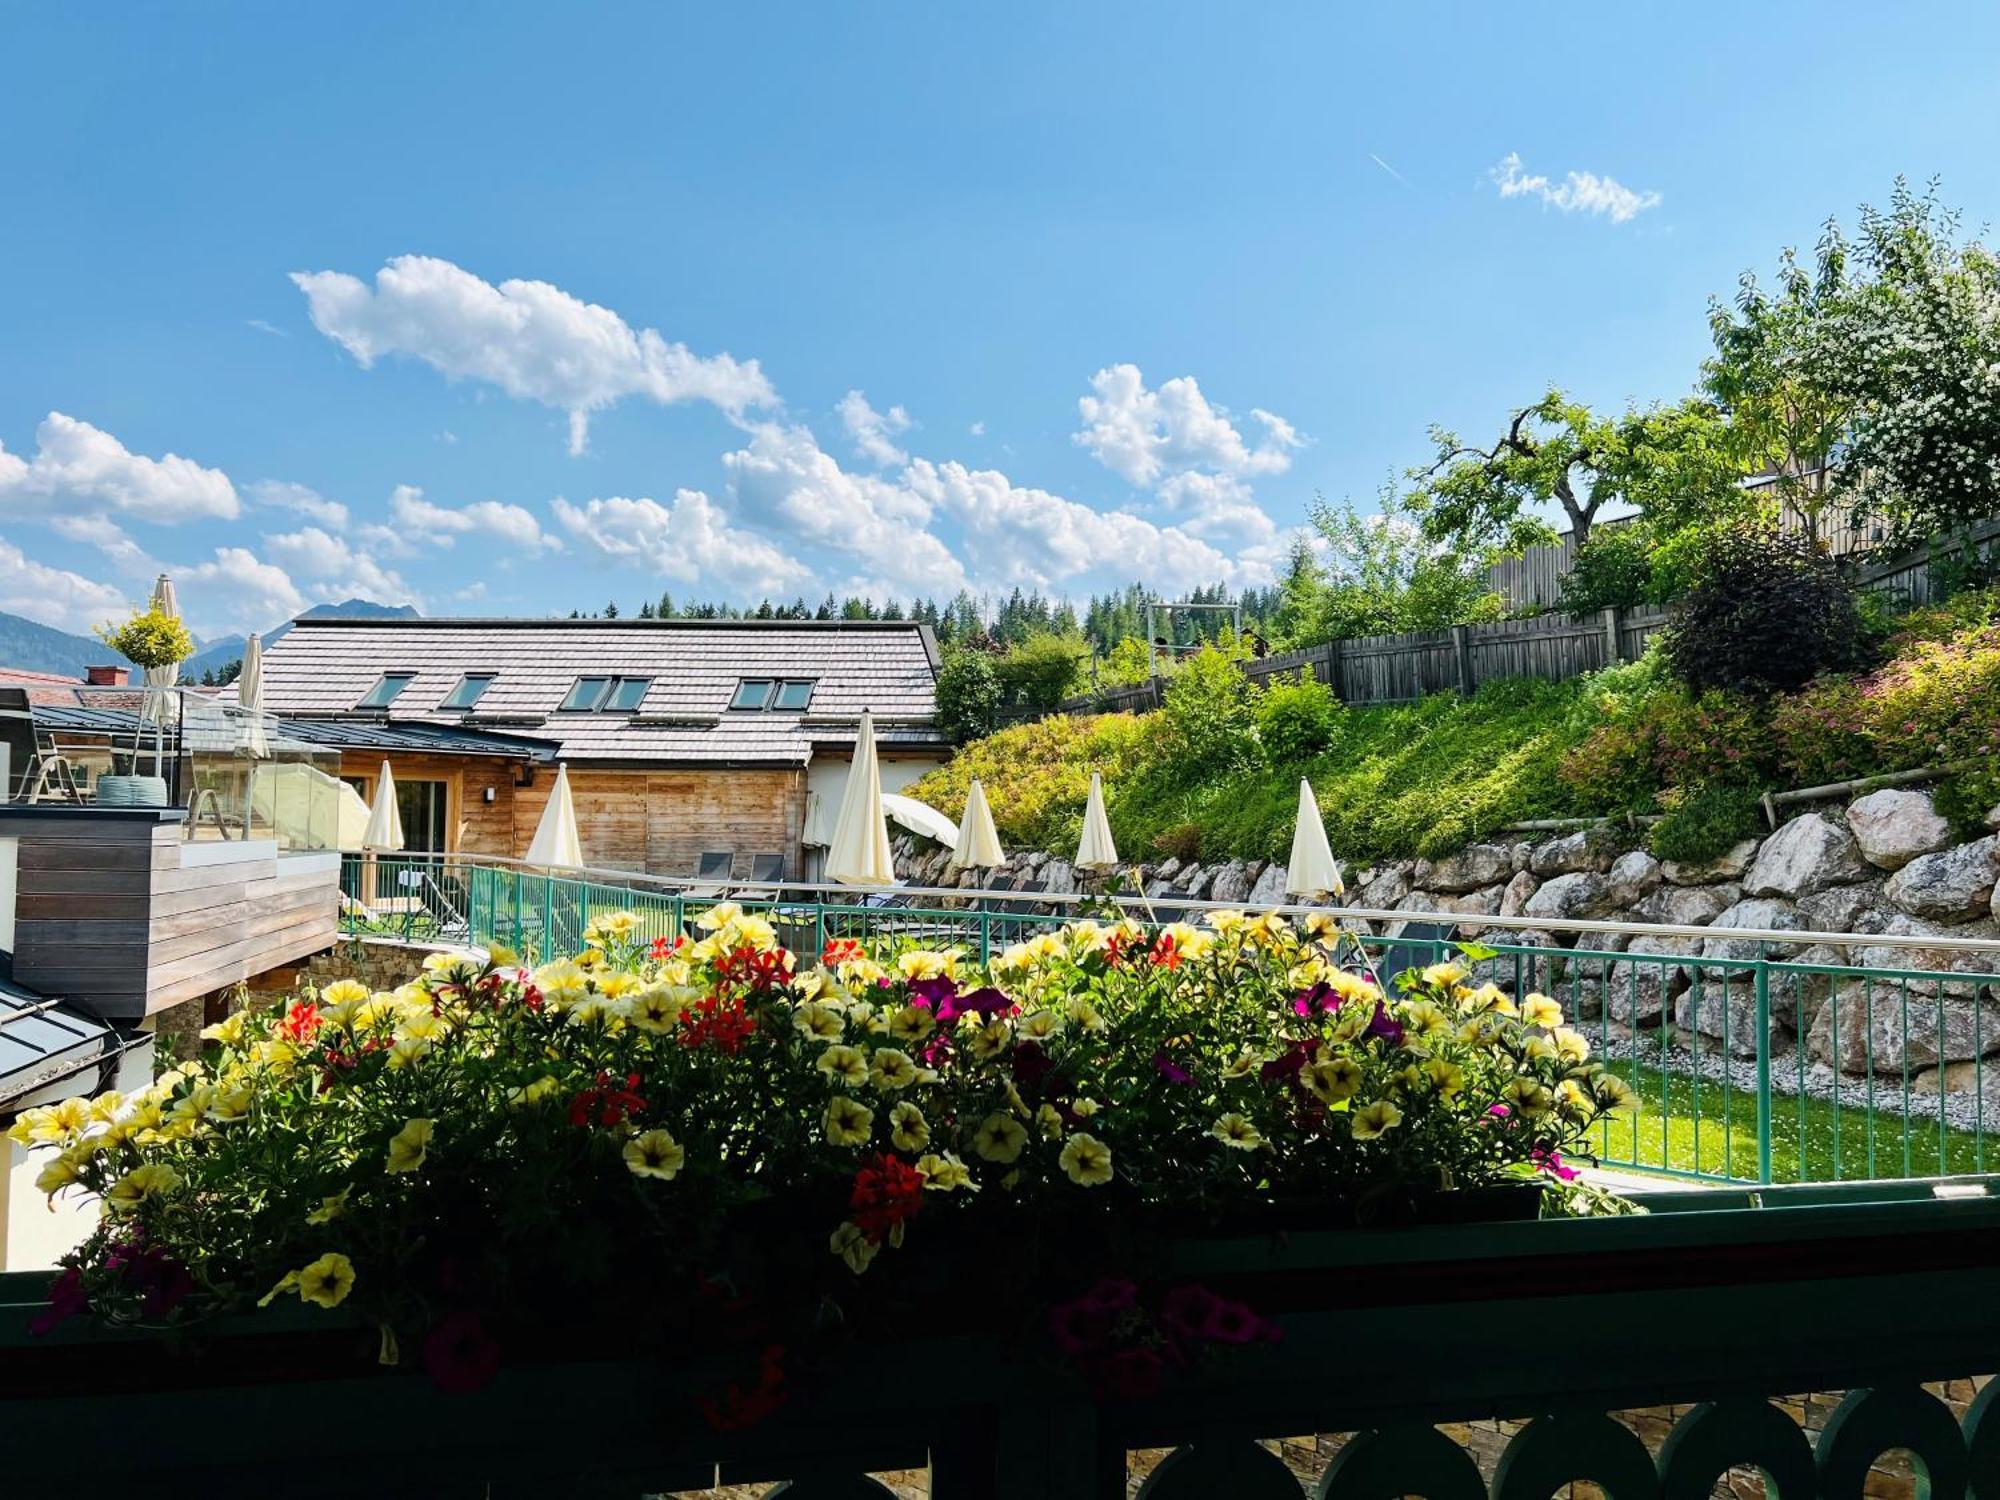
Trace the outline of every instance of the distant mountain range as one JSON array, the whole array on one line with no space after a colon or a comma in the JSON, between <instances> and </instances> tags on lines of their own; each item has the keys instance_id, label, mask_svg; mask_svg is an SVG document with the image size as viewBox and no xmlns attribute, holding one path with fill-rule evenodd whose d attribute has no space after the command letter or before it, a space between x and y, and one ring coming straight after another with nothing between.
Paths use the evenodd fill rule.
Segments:
<instances>
[{"instance_id":1,"label":"distant mountain range","mask_svg":"<svg viewBox=\"0 0 2000 1500\"><path fill-rule=\"evenodd\" d=\"M92 637L71 634L16 615L0 612L0 666L81 677L88 666L116 662L115 653ZM181 680L199 682L205 672L217 672L242 657L246 638L236 634L209 641L181 667ZM356 598L336 603L317 603L295 618L421 618L418 610L407 604L391 606ZM263 634L263 643L268 647L290 630L291 620Z\"/></svg>"}]
</instances>

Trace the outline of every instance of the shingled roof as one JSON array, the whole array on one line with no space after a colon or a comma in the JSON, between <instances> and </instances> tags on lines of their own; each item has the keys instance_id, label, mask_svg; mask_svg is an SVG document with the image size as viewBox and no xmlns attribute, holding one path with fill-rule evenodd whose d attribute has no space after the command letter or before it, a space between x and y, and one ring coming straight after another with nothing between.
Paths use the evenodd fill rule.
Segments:
<instances>
[{"instance_id":1,"label":"shingled roof","mask_svg":"<svg viewBox=\"0 0 2000 1500\"><path fill-rule=\"evenodd\" d=\"M263 655L263 707L287 719L322 717L452 724L555 741L564 760L605 765L801 765L817 750L850 751L863 708L873 711L881 747L945 748L935 722L936 645L926 627L906 622L642 620L396 619L300 619ZM618 675L651 679L636 712L561 712L561 704L580 676ZM733 711L729 705L742 678L812 679L816 684L805 712ZM493 673L495 678L470 713L440 707L467 673ZM387 671L415 674L385 713L357 708Z\"/></svg>"}]
</instances>

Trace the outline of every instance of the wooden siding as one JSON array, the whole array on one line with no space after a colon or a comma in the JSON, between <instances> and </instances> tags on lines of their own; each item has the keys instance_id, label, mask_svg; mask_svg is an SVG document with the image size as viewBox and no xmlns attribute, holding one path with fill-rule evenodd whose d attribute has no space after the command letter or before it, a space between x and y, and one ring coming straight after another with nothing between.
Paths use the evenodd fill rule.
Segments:
<instances>
[{"instance_id":1,"label":"wooden siding","mask_svg":"<svg viewBox=\"0 0 2000 1500\"><path fill-rule=\"evenodd\" d=\"M702 852L727 850L736 856L738 873L747 874L751 854L780 852L795 879L802 870L805 776L801 769L603 770L571 767L569 777L584 853L591 864L664 875L692 875ZM447 851L523 858L557 777L553 767L537 767L531 785L516 785L522 769L511 763L479 757L388 756L396 780L442 780L447 786ZM341 774L366 778L370 796L382 756L349 752L344 758ZM494 801L484 799L487 787L494 788Z\"/></svg>"},{"instance_id":2,"label":"wooden siding","mask_svg":"<svg viewBox=\"0 0 2000 1500\"><path fill-rule=\"evenodd\" d=\"M0 832L18 840L14 950L14 977L42 993L79 1000L111 1019L130 1022L328 947L336 940L338 857L330 853L280 857L274 841L184 843L178 822L76 811L8 818Z\"/></svg>"}]
</instances>

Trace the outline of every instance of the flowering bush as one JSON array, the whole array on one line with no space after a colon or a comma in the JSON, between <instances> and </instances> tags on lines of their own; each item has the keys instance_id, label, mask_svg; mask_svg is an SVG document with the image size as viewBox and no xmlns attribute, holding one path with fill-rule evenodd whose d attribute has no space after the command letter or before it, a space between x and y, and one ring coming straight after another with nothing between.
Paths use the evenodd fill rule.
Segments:
<instances>
[{"instance_id":1,"label":"flowering bush","mask_svg":"<svg viewBox=\"0 0 2000 1500\"><path fill-rule=\"evenodd\" d=\"M1428 968L1392 996L1333 962L1340 934L1317 923L1218 911L1204 927L1079 921L1008 949L985 969L951 951L835 940L813 961L784 950L765 918L724 903L699 918L700 938L640 943L632 913L598 916L583 954L534 969L438 953L417 982L378 994L347 980L208 1028L208 1049L129 1098L110 1093L24 1113L13 1135L48 1152L40 1187L101 1196L107 1214L60 1278L51 1312L170 1325L284 1299L356 1310L381 1330L385 1359L416 1347L441 1383L473 1386L496 1368L509 1320L532 1295L556 1299L563 1320L613 1308L622 1326L733 1341L753 1362L714 1404L713 1421L750 1421L781 1397L787 1344L829 1320L859 1322L878 1294L907 1296L946 1267L984 1292L994 1329L1020 1326L1008 1289L1056 1308L1048 1277L1134 1276L1159 1233L1438 1189L1557 1180L1593 1122L1628 1099L1546 995L1514 1000L1454 962ZM1248 1311L1173 1287L1150 1301L1144 1346L1188 1351L1263 1327ZM1123 1343L1084 1340L1110 1380L1133 1374Z\"/></svg>"}]
</instances>

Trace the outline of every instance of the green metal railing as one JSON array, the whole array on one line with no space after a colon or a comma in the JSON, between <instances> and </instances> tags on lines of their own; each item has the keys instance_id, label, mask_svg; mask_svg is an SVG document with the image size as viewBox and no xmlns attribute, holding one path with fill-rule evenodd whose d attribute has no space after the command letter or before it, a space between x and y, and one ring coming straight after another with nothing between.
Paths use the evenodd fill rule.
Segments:
<instances>
[{"instance_id":1,"label":"green metal railing","mask_svg":"<svg viewBox=\"0 0 2000 1500\"><path fill-rule=\"evenodd\" d=\"M1573 948L1534 928L1484 933L1473 971L1518 995L1537 990L1552 996L1639 1098L1636 1114L1599 1127L1598 1162L1707 1182L1763 1185L1975 1174L2000 1166L1987 1138L2000 1121L2000 972L2000 943L1845 935L1850 944L1961 968L1867 966L1783 957L1753 934L1592 922L1560 925L1564 937L1584 929ZM972 891L863 896L823 886L712 887L603 872L555 873L501 860L429 855L347 855L343 870L343 932L348 936L507 949L533 961L578 950L594 913L632 910L644 940L686 933L700 913L725 897L772 920L787 948L818 955L832 939L904 939L932 946L959 945L983 964L1008 945L1071 919L1070 897ZM1389 984L1397 972L1460 952L1450 937L1375 935L1360 912L1350 959ZM1141 919L1168 920L1190 909L1126 902ZM1634 938L1682 933L1646 946L1684 951L1628 951Z\"/></svg>"}]
</instances>

